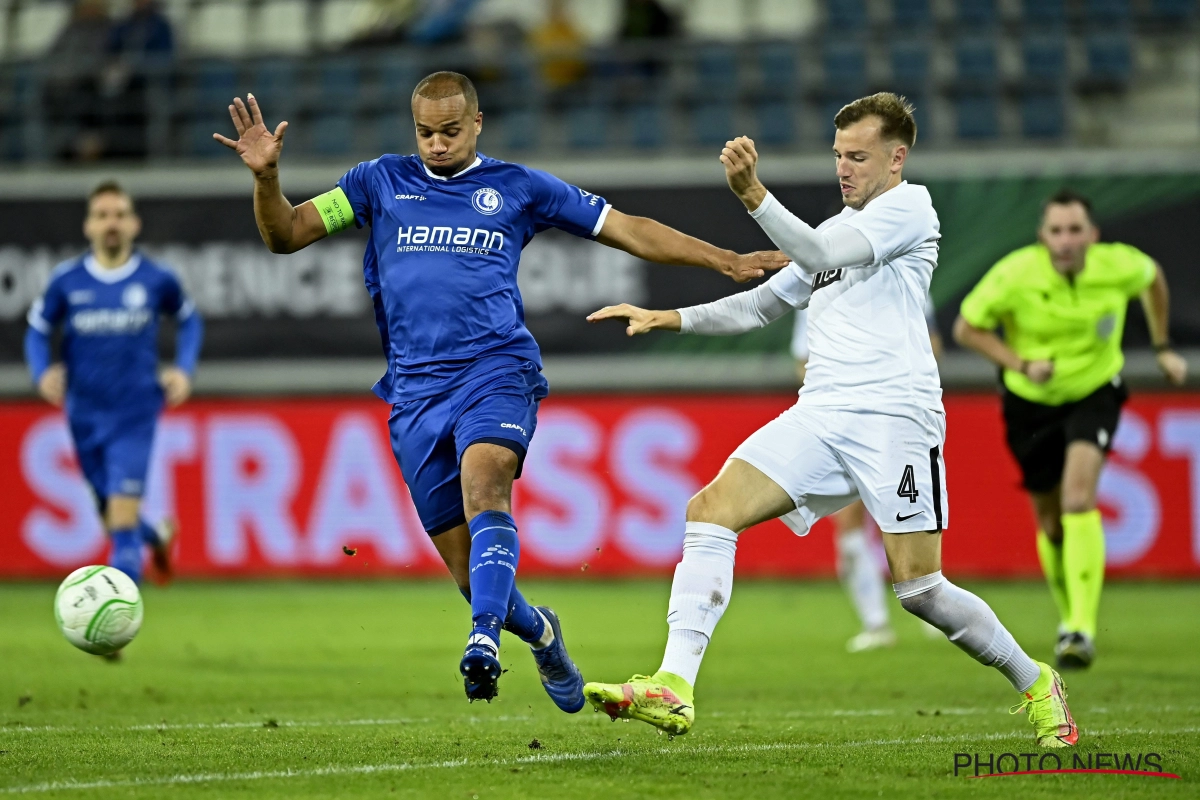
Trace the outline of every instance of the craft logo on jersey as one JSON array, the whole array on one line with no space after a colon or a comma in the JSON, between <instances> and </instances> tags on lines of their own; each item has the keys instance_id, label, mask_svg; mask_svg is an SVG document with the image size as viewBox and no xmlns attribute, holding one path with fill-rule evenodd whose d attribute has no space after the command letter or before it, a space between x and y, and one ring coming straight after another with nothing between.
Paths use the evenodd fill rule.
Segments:
<instances>
[{"instance_id":1,"label":"craft logo on jersey","mask_svg":"<svg viewBox=\"0 0 1200 800\"><path fill-rule=\"evenodd\" d=\"M140 283L133 283L126 287L122 294L122 304L129 309L137 309L142 308L146 305L148 297L146 290Z\"/></svg>"},{"instance_id":2,"label":"craft logo on jersey","mask_svg":"<svg viewBox=\"0 0 1200 800\"><path fill-rule=\"evenodd\" d=\"M503 205L503 199L499 192L491 188L481 188L474 193L472 197L472 204L479 213L486 215L494 215L502 209Z\"/></svg>"},{"instance_id":3,"label":"craft logo on jersey","mask_svg":"<svg viewBox=\"0 0 1200 800\"><path fill-rule=\"evenodd\" d=\"M844 267L832 270L828 270L820 272L814 277L813 286L813 291L817 290L830 285L842 279L845 271Z\"/></svg>"}]
</instances>

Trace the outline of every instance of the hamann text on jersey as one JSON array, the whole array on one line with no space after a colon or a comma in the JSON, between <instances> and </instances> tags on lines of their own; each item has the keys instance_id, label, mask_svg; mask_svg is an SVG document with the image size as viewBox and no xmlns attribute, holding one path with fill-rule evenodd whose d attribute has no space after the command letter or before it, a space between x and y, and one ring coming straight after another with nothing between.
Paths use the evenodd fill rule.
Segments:
<instances>
[{"instance_id":1,"label":"hamann text on jersey","mask_svg":"<svg viewBox=\"0 0 1200 800\"><path fill-rule=\"evenodd\" d=\"M481 361L529 360L541 366L539 348L525 325L523 305L516 281L521 249L539 232L553 227L581 237L593 238L601 229L608 207L604 199L540 171L482 156L450 179L432 174L416 156L386 155L351 169L338 183L352 205L356 226L370 225L371 235L364 257L364 275L390 367L373 391L391 403L431 396L455 386L468 366Z\"/></svg>"},{"instance_id":2,"label":"hamann text on jersey","mask_svg":"<svg viewBox=\"0 0 1200 800\"><path fill-rule=\"evenodd\" d=\"M136 412L157 411L164 399L158 379L158 322L160 313L175 316L182 321L196 312L173 273L136 253L127 263L115 269L102 269L90 254L64 263L54 270L44 295L33 304L28 316L29 325L46 336L60 323L64 324L61 351L67 374L67 407L69 412L104 411Z\"/></svg>"}]
</instances>

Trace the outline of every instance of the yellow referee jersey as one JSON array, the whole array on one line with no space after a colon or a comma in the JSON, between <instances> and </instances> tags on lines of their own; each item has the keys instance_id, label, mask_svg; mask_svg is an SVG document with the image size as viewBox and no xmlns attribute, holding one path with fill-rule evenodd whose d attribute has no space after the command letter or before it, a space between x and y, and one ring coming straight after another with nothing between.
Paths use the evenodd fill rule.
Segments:
<instances>
[{"instance_id":1,"label":"yellow referee jersey","mask_svg":"<svg viewBox=\"0 0 1200 800\"><path fill-rule=\"evenodd\" d=\"M1001 324L1007 344L1024 360L1053 360L1055 367L1052 379L1037 385L1019 372L1004 370L1004 383L1011 392L1027 400L1048 405L1059 405L1084 398L1119 374L1124 362L1121 343L1128 303L1152 284L1156 273L1154 260L1134 247L1118 243L1099 243L1089 246L1084 268L1071 280L1053 268L1048 249L1039 243L1018 249L995 264L963 301L960 315L974 327L991 331Z\"/></svg>"}]
</instances>

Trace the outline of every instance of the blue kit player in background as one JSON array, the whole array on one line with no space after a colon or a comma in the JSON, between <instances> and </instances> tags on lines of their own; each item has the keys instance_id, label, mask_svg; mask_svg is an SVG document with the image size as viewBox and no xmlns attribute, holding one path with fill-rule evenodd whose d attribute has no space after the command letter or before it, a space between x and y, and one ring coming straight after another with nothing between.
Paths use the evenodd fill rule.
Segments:
<instances>
[{"instance_id":1,"label":"blue kit player in background","mask_svg":"<svg viewBox=\"0 0 1200 800\"><path fill-rule=\"evenodd\" d=\"M411 103L419 154L383 156L349 170L332 191L293 208L280 190L278 163L287 122L268 131L253 95L228 106L239 139L213 136L237 153L255 175L254 206L259 231L271 252L290 253L352 226L371 228L363 269L389 367L373 391L393 406L389 426L395 454L423 524L472 610L473 627L460 666L469 700L490 699L498 693L500 632L503 627L530 644L544 688L562 710L574 713L584 706L581 675L567 654L557 616L547 607L531 607L514 585L520 546L511 510L511 491L535 429L538 404L548 393L537 344L526 327L516 275L521 251L537 232L553 228L619 248L648 261L707 267L743 281L788 263L778 252L741 255L715 247L649 219L620 214L601 198L540 171L477 154L476 144L483 122L474 85L459 73L437 72L418 82Z\"/></svg>"},{"instance_id":2,"label":"blue kit player in background","mask_svg":"<svg viewBox=\"0 0 1200 800\"><path fill-rule=\"evenodd\" d=\"M133 244L142 227L131 198L116 182L105 182L90 193L83 232L91 244L90 252L57 266L42 297L35 301L29 313L25 345L26 359L39 394L55 407L64 407L82 472L96 495L98 507L112 544L110 564L140 583L146 547L150 549L157 576L164 583L171 577L170 546L176 530L173 521L151 526L140 517L140 506L157 419L164 405L176 406L187 400L203 337L203 321L173 273L134 250ZM160 315L174 316L177 321L176 364L159 371L158 332ZM62 325L61 363L53 363L51 334Z\"/></svg>"}]
</instances>

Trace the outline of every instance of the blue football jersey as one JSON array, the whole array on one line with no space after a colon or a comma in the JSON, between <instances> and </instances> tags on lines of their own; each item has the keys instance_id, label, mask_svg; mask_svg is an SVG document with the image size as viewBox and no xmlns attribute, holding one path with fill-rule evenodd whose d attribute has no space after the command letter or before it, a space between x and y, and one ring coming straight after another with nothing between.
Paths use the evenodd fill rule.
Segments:
<instances>
[{"instance_id":1,"label":"blue football jersey","mask_svg":"<svg viewBox=\"0 0 1200 800\"><path fill-rule=\"evenodd\" d=\"M428 397L452 387L467 367L483 359L527 359L541 365L539 348L527 328L516 277L521 251L536 233L553 227L584 238L593 238L601 229L609 207L604 199L535 169L481 156L469 167L449 179L430 173L417 156L386 155L351 169L338 183L350 202L357 227L370 226L372 232L364 257L364 274L390 367L375 388L376 394L390 402Z\"/></svg>"},{"instance_id":2,"label":"blue football jersey","mask_svg":"<svg viewBox=\"0 0 1200 800\"><path fill-rule=\"evenodd\" d=\"M90 254L61 264L52 274L44 295L34 302L27 319L32 329L47 337L59 323L63 326L61 353L67 372L67 413L156 411L163 403L163 394L158 379L158 351L157 338L160 313L175 316L182 324L197 314L175 274L137 253L125 265L111 270L101 267ZM179 366L191 373L200 344L197 338L193 352L180 353ZM30 364L35 373L45 366Z\"/></svg>"}]
</instances>

